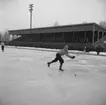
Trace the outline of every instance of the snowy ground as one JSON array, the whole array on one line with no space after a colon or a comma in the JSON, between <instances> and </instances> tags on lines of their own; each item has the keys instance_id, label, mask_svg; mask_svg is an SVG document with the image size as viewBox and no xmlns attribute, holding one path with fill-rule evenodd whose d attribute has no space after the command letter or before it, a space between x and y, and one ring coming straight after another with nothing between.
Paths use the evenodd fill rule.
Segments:
<instances>
[{"instance_id":1,"label":"snowy ground","mask_svg":"<svg viewBox=\"0 0 106 105\"><path fill-rule=\"evenodd\" d=\"M73 60L66 57L65 56L63 57L65 61L63 68L65 71L62 73L58 71L58 62L54 64L52 64L50 68L48 68L46 62L52 60L55 56L55 52L40 51L36 50L31 50L12 48L6 48L4 53L0 51L0 105L106 105L106 57L104 56L84 55L76 54L76 59Z\"/></svg>"}]
</instances>

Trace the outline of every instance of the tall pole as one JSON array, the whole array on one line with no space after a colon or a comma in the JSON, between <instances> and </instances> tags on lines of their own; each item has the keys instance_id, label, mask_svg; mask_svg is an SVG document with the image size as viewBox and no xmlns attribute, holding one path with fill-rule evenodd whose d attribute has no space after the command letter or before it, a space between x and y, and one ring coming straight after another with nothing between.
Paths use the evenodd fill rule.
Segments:
<instances>
[{"instance_id":1,"label":"tall pole","mask_svg":"<svg viewBox=\"0 0 106 105\"><path fill-rule=\"evenodd\" d=\"M31 34L32 24L32 14L33 8L33 4L29 4L30 17L30 32Z\"/></svg>"}]
</instances>

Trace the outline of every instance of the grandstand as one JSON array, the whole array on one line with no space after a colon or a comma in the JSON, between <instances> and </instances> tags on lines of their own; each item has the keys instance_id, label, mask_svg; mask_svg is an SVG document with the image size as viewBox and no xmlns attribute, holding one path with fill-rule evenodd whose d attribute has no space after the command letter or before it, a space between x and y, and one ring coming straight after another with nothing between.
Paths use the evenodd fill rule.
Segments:
<instances>
[{"instance_id":1,"label":"grandstand","mask_svg":"<svg viewBox=\"0 0 106 105\"><path fill-rule=\"evenodd\" d=\"M69 49L78 50L83 50L85 46L90 50L94 50L96 45L101 44L102 46L106 46L105 45L104 41L106 40L106 29L105 29L97 24L95 23L87 23L83 24L67 25L63 26L49 27L37 28L27 29L13 30L9 30L9 34L15 36L13 35L22 36L18 38L13 40L8 43L9 45L24 46L36 47L51 48L62 48L63 46L63 45L67 44L69 45Z\"/></svg>"}]
</instances>

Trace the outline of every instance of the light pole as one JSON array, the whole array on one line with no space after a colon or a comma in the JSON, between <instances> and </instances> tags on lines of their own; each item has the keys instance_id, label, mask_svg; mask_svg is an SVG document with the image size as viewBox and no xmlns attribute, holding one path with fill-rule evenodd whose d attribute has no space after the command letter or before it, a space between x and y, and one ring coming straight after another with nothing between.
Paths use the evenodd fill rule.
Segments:
<instances>
[{"instance_id":1,"label":"light pole","mask_svg":"<svg viewBox=\"0 0 106 105\"><path fill-rule=\"evenodd\" d=\"M30 32L31 34L32 24L32 14L33 8L33 4L29 4L30 17Z\"/></svg>"}]
</instances>

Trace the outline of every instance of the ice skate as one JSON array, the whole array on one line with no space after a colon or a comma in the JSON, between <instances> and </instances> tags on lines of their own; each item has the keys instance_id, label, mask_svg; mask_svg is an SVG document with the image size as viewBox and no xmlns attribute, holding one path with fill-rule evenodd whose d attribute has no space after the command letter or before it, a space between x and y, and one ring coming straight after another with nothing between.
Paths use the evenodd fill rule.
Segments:
<instances>
[{"instance_id":1,"label":"ice skate","mask_svg":"<svg viewBox=\"0 0 106 105\"><path fill-rule=\"evenodd\" d=\"M50 67L50 63L49 62L47 63L48 67Z\"/></svg>"}]
</instances>

